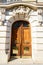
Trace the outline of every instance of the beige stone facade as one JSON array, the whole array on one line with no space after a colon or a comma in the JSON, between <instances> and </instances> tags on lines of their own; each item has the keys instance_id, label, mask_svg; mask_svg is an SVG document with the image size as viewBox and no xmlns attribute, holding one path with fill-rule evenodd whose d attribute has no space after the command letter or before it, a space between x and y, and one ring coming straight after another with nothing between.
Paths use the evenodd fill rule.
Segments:
<instances>
[{"instance_id":1,"label":"beige stone facade","mask_svg":"<svg viewBox=\"0 0 43 65\"><path fill-rule=\"evenodd\" d=\"M0 4L0 63L3 63L1 62L6 63L7 63L9 59L10 54L10 50L11 38L11 32L12 24L16 21L20 20L24 20L29 21L29 22L31 25L31 30L32 42L31 40L32 46L32 58L31 58L33 62L38 63L40 62L41 64L43 61L43 3L30 2L29 3L25 2L21 3L17 3L9 4ZM39 2L39 0L37 1ZM23 1L24 1L25 0L23 0ZM43 0L41 0L41 1L42 1Z\"/></svg>"}]
</instances>

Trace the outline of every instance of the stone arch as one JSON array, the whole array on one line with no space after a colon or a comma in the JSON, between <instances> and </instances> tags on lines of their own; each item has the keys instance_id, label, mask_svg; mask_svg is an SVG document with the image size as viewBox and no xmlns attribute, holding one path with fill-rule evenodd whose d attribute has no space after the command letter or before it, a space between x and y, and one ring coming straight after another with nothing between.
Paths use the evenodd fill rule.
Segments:
<instances>
[{"instance_id":1,"label":"stone arch","mask_svg":"<svg viewBox=\"0 0 43 65\"><path fill-rule=\"evenodd\" d=\"M31 27L31 23L27 20L23 19L14 20L14 18L15 17L11 17L11 19L9 21L10 23L10 41L9 45L11 45L11 33L12 29L11 31L12 25L13 23L17 21L22 20L27 22L30 23L30 27ZM8 60L9 62L10 54L10 50L9 50L8 56ZM13 21L10 21L12 19L13 19ZM12 48L8 48L10 49Z\"/></svg>"}]
</instances>

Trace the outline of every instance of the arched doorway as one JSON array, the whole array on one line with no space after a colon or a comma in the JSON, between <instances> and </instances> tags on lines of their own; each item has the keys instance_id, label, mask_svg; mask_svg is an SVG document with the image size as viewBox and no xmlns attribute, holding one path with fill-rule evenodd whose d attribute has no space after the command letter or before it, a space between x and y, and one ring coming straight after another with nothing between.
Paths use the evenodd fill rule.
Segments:
<instances>
[{"instance_id":1,"label":"arched doorway","mask_svg":"<svg viewBox=\"0 0 43 65\"><path fill-rule=\"evenodd\" d=\"M17 21L12 24L12 29L11 42L11 56L16 57L14 58L18 58L21 57L19 58L26 57L24 58L31 56L32 55L31 52L32 54L31 45L31 30L30 23L29 22L20 20L21 21Z\"/></svg>"}]
</instances>

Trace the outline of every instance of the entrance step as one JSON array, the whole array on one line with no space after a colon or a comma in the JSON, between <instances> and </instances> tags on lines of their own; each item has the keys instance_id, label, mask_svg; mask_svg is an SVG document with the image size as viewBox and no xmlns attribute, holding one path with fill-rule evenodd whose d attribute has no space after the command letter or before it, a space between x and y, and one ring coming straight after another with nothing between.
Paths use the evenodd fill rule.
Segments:
<instances>
[{"instance_id":1,"label":"entrance step","mask_svg":"<svg viewBox=\"0 0 43 65\"><path fill-rule=\"evenodd\" d=\"M33 64L33 62L31 58L27 59L21 58L15 59L13 57L9 63L10 64L20 65L24 65Z\"/></svg>"}]
</instances>

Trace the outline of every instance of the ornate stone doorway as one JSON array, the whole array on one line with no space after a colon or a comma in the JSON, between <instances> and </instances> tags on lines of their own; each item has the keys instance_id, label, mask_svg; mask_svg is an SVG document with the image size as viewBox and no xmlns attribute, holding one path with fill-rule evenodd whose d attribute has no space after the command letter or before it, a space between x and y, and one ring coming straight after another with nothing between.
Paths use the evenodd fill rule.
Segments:
<instances>
[{"instance_id":1,"label":"ornate stone doorway","mask_svg":"<svg viewBox=\"0 0 43 65\"><path fill-rule=\"evenodd\" d=\"M25 21L17 21L13 23L12 28L11 43L11 56L15 57L16 58L23 58L21 57L25 58L28 57L32 55L31 52L32 51L31 48L31 36L30 23L29 23Z\"/></svg>"},{"instance_id":2,"label":"ornate stone doorway","mask_svg":"<svg viewBox=\"0 0 43 65\"><path fill-rule=\"evenodd\" d=\"M28 57L28 56L32 56L31 59L34 59L35 56L35 54L36 53L34 49L35 47L34 47L34 37L33 37L34 29L33 29L35 27L36 24L35 23L38 21L36 20L37 18L36 18L36 15L33 13L36 12L37 9L36 7L30 4L27 6L28 5L23 3L22 4L16 4L14 5L16 7L12 8L11 12L12 12L11 16L9 17L9 19L8 19L9 22L6 24L9 25L9 28L10 30L9 31L10 31L10 37L9 37L10 41L9 41L8 62L10 59L12 55L15 55L13 57L17 56L16 57L19 56L19 57L24 57L25 56L26 57L27 56ZM22 22L22 23L19 25L19 27L17 27L17 29L15 28L15 25L17 22ZM29 23L28 22L29 26L26 25L26 26L23 25L23 22L26 22L27 25L27 20ZM17 43L13 45L12 43ZM15 46L16 46L16 50L15 50ZM14 51L16 51L16 55ZM12 40L11 37L13 37ZM13 41L13 38L14 38L14 41ZM33 14L35 15L33 16ZM17 35L15 36L15 34ZM29 53L28 51L30 51ZM32 37L32 40L31 40ZM28 26L26 27L26 26ZM13 30L11 31L11 30ZM19 31L21 31L19 32ZM15 37L17 37L15 38ZM11 42L13 42L11 43ZM29 46L29 45L31 45ZM31 6L32 6L32 7ZM32 15L31 14L32 14ZM34 18L35 17L35 18ZM10 25L9 24L10 24ZM31 24L31 25L30 25ZM34 24L35 24L35 25ZM14 27L13 26L14 26ZM12 28L12 29L11 29ZM17 33L17 34L16 33ZM36 39L35 39L36 40ZM14 46L14 47L13 46ZM13 48L14 48L14 49ZM34 54L33 54L34 53Z\"/></svg>"}]
</instances>

